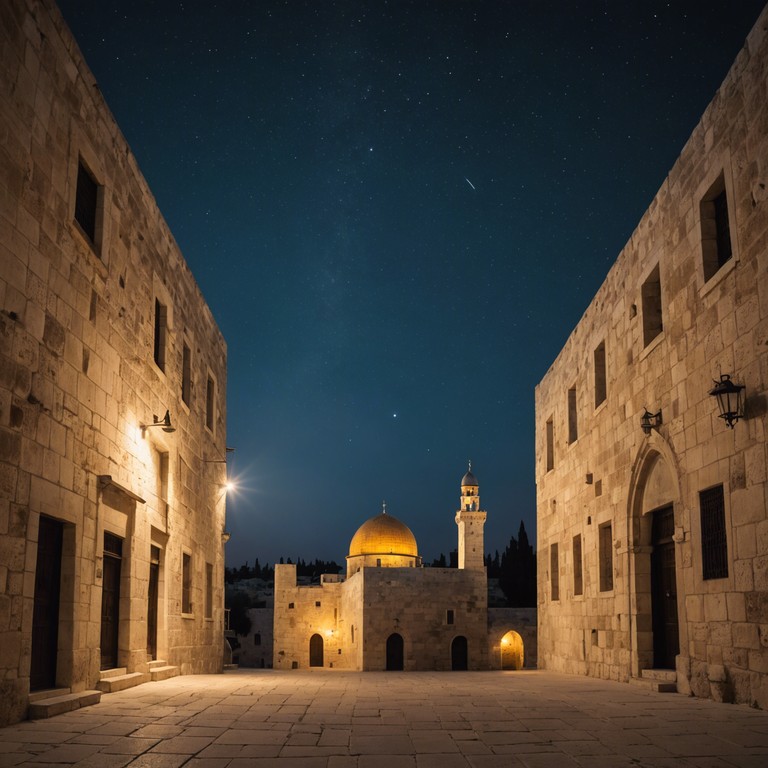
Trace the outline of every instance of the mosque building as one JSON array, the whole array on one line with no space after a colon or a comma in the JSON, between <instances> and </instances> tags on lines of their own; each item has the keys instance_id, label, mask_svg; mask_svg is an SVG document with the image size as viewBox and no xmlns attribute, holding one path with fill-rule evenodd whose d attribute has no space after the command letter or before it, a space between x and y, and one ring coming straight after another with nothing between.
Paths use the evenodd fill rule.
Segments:
<instances>
[{"instance_id":1,"label":"mosque building","mask_svg":"<svg viewBox=\"0 0 768 768\"><path fill-rule=\"evenodd\" d=\"M385 510L363 523L351 538L346 575L325 574L318 585L297 585L295 564L275 565L273 645L273 667L279 669L318 667L352 670L479 670L502 666L517 667L523 666L521 636L493 622L494 630L489 633L488 585L484 562L483 533L486 513L480 509L479 484L470 468L461 480L460 508L454 516L458 529L458 568L423 567L415 537L409 527ZM514 638L520 641L518 656L504 664L501 650Z\"/></svg>"}]
</instances>

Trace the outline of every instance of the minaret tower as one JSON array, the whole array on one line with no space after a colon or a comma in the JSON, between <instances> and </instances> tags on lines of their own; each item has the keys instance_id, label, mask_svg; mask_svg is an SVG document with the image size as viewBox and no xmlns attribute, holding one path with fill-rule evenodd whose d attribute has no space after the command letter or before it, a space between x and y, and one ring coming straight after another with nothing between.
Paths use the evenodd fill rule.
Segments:
<instances>
[{"instance_id":1,"label":"minaret tower","mask_svg":"<svg viewBox=\"0 0 768 768\"><path fill-rule=\"evenodd\" d=\"M461 489L460 508L456 513L455 519L458 527L458 569L481 569L485 568L484 557L484 540L483 529L486 518L486 513L480 510L479 487L477 480L471 470L471 461L469 467L461 482Z\"/></svg>"}]
</instances>

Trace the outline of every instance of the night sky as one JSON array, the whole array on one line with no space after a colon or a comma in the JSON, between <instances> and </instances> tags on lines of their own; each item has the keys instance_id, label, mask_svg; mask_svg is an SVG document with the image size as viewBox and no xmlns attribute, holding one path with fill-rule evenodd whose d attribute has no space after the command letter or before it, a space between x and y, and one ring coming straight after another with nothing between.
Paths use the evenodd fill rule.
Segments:
<instances>
[{"instance_id":1,"label":"night sky","mask_svg":"<svg viewBox=\"0 0 768 768\"><path fill-rule=\"evenodd\" d=\"M286 557L342 560L356 527L387 504L387 511L411 526L426 561L455 547L459 483L471 458L486 512L486 551L502 550L523 519L533 539L535 529L534 390L625 244L731 65L763 5L762 0L730 2L408 1L383 2L64 0L59 4L228 342L228 444L237 448L228 468L241 487L228 504L228 565Z\"/></svg>"}]
</instances>

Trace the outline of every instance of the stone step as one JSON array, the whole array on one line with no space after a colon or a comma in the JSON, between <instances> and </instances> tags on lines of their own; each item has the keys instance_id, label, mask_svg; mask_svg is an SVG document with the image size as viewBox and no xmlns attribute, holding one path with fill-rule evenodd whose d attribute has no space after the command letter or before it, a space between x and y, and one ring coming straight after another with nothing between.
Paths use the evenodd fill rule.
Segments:
<instances>
[{"instance_id":1,"label":"stone step","mask_svg":"<svg viewBox=\"0 0 768 768\"><path fill-rule=\"evenodd\" d=\"M148 667L150 670L155 668L167 666L167 660L155 659L157 660L152 660L148 662Z\"/></svg>"},{"instance_id":2,"label":"stone step","mask_svg":"<svg viewBox=\"0 0 768 768\"><path fill-rule=\"evenodd\" d=\"M677 675L676 670L664 669L643 669L640 676L644 679L656 680L662 682L669 682L676 683L677 679Z\"/></svg>"},{"instance_id":3,"label":"stone step","mask_svg":"<svg viewBox=\"0 0 768 768\"><path fill-rule=\"evenodd\" d=\"M87 690L76 693L71 693L40 699L30 703L28 714L29 719L43 719L98 703L103 693L98 690Z\"/></svg>"},{"instance_id":4,"label":"stone step","mask_svg":"<svg viewBox=\"0 0 768 768\"><path fill-rule=\"evenodd\" d=\"M110 693L127 689L144 683L150 681L150 674L146 673L134 672L100 680L97 686L99 690L106 693Z\"/></svg>"},{"instance_id":5,"label":"stone step","mask_svg":"<svg viewBox=\"0 0 768 768\"><path fill-rule=\"evenodd\" d=\"M30 692L28 699L29 703L33 703L41 700L53 698L65 695L71 692L71 688L56 688L54 689L47 689Z\"/></svg>"},{"instance_id":6,"label":"stone step","mask_svg":"<svg viewBox=\"0 0 768 768\"><path fill-rule=\"evenodd\" d=\"M235 670L239 668L239 665L235 663L229 663L223 665L223 670L226 671L231 670Z\"/></svg>"},{"instance_id":7,"label":"stone step","mask_svg":"<svg viewBox=\"0 0 768 768\"><path fill-rule=\"evenodd\" d=\"M100 680L103 680L116 677L125 675L127 672L127 668L111 668L111 669L100 670Z\"/></svg>"},{"instance_id":8,"label":"stone step","mask_svg":"<svg viewBox=\"0 0 768 768\"><path fill-rule=\"evenodd\" d=\"M150 668L151 681L159 681L168 679L180 675L178 666L165 665L163 666L154 667Z\"/></svg>"},{"instance_id":9,"label":"stone step","mask_svg":"<svg viewBox=\"0 0 768 768\"><path fill-rule=\"evenodd\" d=\"M677 693L677 687L676 682L667 682L643 677L639 678L635 677L631 677L629 680L630 684L649 690L661 693Z\"/></svg>"}]
</instances>

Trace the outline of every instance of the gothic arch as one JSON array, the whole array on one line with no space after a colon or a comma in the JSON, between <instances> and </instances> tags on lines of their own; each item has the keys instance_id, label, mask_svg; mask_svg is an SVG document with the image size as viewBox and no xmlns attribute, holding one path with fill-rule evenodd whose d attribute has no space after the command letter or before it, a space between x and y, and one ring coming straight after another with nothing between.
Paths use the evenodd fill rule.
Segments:
<instances>
[{"instance_id":1,"label":"gothic arch","mask_svg":"<svg viewBox=\"0 0 768 768\"><path fill-rule=\"evenodd\" d=\"M627 545L629 584L627 599L630 625L630 676L639 676L642 669L654 668L654 630L652 581L654 521L654 513L661 514L663 510L673 515L675 531L682 525L683 511L680 467L672 445L656 429L644 439L632 465L629 486L627 516ZM682 586L679 567L682 559L680 551L675 554L675 583ZM677 599L677 612L682 618L684 607L684 599ZM679 549L676 534L672 551ZM684 634L684 621L680 620L680 627ZM676 595L682 595L682 591L676 588Z\"/></svg>"}]
</instances>

